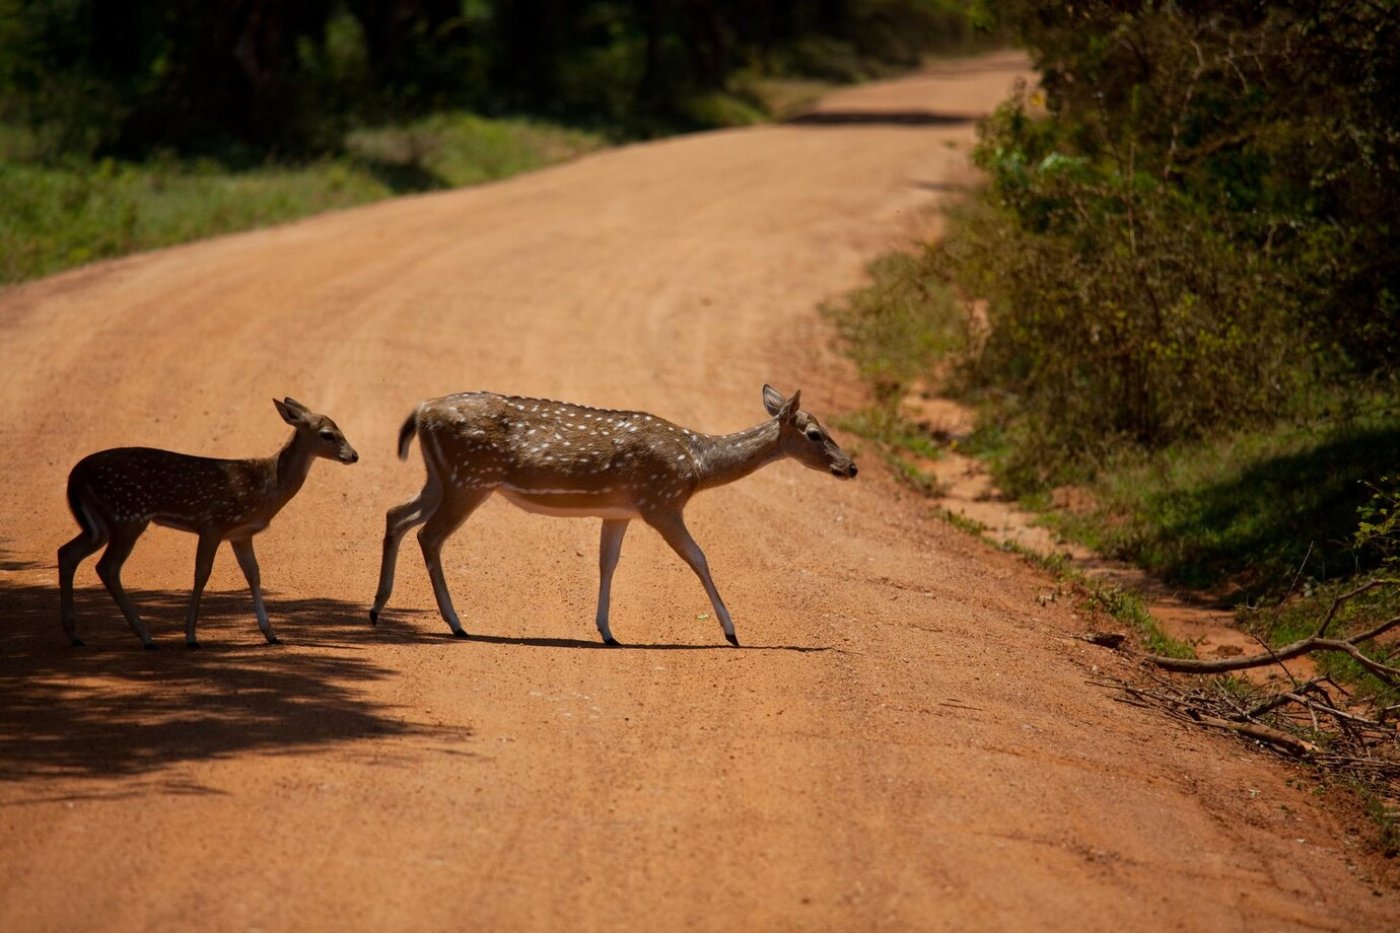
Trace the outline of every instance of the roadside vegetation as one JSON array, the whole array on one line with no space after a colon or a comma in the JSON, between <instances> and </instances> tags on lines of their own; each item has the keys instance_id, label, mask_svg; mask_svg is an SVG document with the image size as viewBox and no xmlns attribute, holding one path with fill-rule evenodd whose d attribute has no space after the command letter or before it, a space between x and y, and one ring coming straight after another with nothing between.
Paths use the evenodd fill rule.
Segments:
<instances>
[{"instance_id":1,"label":"roadside vegetation","mask_svg":"<svg viewBox=\"0 0 1400 933\"><path fill-rule=\"evenodd\" d=\"M1048 516L1064 534L1111 556L1133 560L1180 584L1217 592L1247 610L1349 582L1379 568L1379 551L1356 541L1358 520L1400 455L1400 371L1392 349L1400 340L1400 235L1400 41L1400 10L1390 5L1256 3L1226 0L1193 7L1005 2L988 5L1023 38L1045 79L1042 88L1022 89L984 123L974 155L988 182L958 208L945 238L916 255L884 260L872 267L873 284L832 312L886 415L864 415L871 425L898 425L897 402L915 380L929 380L980 409L980 427L961 447L987 459L1003 491L1047 511L1055 489L1071 484L1089 492L1078 509Z\"/></svg>"},{"instance_id":2,"label":"roadside vegetation","mask_svg":"<svg viewBox=\"0 0 1400 933\"><path fill-rule=\"evenodd\" d=\"M397 195L490 181L558 162L606 146L606 139L596 134L518 120L494 120L467 114L438 114L404 127L364 128L348 135L341 152L302 162L270 162L239 170L207 157L183 158L167 150L137 161L112 159L43 161L24 158L22 145L0 153L0 245L0 285L40 276L96 260L271 224Z\"/></svg>"},{"instance_id":3,"label":"roadside vegetation","mask_svg":"<svg viewBox=\"0 0 1400 933\"><path fill-rule=\"evenodd\" d=\"M765 4L759 17L747 3L711 0L681 4L499 0L424 3L407 0L277 0L255 4L196 5L176 0L145 0L121 5L91 1L0 0L0 255L0 286L107 257L272 223L391 196L500 179L621 141L785 117L833 85L907 70L932 51L973 48L990 41L971 27L968 0L784 0Z\"/></svg>"},{"instance_id":4,"label":"roadside vegetation","mask_svg":"<svg viewBox=\"0 0 1400 933\"><path fill-rule=\"evenodd\" d=\"M1395 518L1400 452L1400 156L1400 5L1219 0L1196 5L1001 1L984 7L1027 46L1044 83L1020 90L983 123L974 155L986 182L958 205L944 238L919 253L875 264L870 286L830 311L874 393L875 409L851 421L894 451L908 432L898 409L913 385L928 385L977 407L979 427L959 447L986 460L1000 487L1070 538L1237 607L1239 625L1276 649L1325 631L1333 642L1361 636L1400 614ZM1335 749L1358 730L1385 737L1390 761L1365 772L1385 794L1400 788L1393 719L1400 710L1399 644L1393 629L1356 645L1370 666L1337 647L1313 655L1320 679L1281 704L1233 701L1229 728L1273 729L1251 718L1260 710L1303 717L1303 733L1329 722ZM1322 748L1321 732L1294 748ZM1351 721L1339 707L1364 702Z\"/></svg>"}]
</instances>

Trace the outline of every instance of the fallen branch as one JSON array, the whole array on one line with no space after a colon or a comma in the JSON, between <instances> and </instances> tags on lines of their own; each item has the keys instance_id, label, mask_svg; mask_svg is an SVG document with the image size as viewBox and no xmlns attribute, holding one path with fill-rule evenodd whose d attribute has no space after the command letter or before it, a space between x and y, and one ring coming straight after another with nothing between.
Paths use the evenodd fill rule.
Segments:
<instances>
[{"instance_id":1,"label":"fallen branch","mask_svg":"<svg viewBox=\"0 0 1400 933\"><path fill-rule=\"evenodd\" d=\"M1251 722L1236 722L1194 712L1192 718L1203 724L1236 732L1251 738L1272 744L1300 757L1311 758L1317 751L1317 745L1274 728Z\"/></svg>"},{"instance_id":2,"label":"fallen branch","mask_svg":"<svg viewBox=\"0 0 1400 933\"><path fill-rule=\"evenodd\" d=\"M1273 664L1316 651L1333 651L1346 653L1371 674L1391 685L1400 685L1400 670L1369 658L1359 649L1358 644L1376 637L1400 625L1400 615L1388 620L1368 631L1344 640L1313 635L1267 653L1241 657L1214 659L1183 659L1157 655L1147 655L1146 660L1165 670L1196 674L1225 673ZM1328 615L1319 631L1324 631L1336 608ZM1360 592L1364 587L1352 592Z\"/></svg>"}]
</instances>

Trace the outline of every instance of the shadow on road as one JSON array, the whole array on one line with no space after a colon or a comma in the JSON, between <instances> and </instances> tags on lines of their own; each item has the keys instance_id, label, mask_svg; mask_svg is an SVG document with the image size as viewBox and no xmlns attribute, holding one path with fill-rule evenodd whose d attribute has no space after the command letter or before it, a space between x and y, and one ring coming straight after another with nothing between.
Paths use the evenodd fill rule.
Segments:
<instances>
[{"instance_id":1,"label":"shadow on road","mask_svg":"<svg viewBox=\"0 0 1400 933\"><path fill-rule=\"evenodd\" d=\"M139 775L179 762L227 757L252 752L283 752L373 737L434 733L433 728L406 721L398 710L367 700L362 685L391 676L394 671L374 661L375 642L361 605L326 599L288 600L269 593L270 619L285 645L267 646L257 628L247 592L205 593L199 630L202 647L194 651L183 646L183 619L188 592L131 592L161 649L144 651L104 589L87 587L76 592L79 631L88 647L70 648L59 626L57 586L16 585L0 579L0 782L47 776L105 777ZM338 649L308 651L308 644Z\"/></svg>"},{"instance_id":2,"label":"shadow on road","mask_svg":"<svg viewBox=\"0 0 1400 933\"><path fill-rule=\"evenodd\" d=\"M578 649L598 649L619 651L628 650L651 650L732 651L736 649L724 642L708 644L654 643L636 643L626 642L613 646L608 645L599 640L547 637L517 637L471 634L469 640L495 644ZM740 650L791 651L801 653L825 652L833 649L827 646L761 645L744 645Z\"/></svg>"},{"instance_id":3,"label":"shadow on road","mask_svg":"<svg viewBox=\"0 0 1400 933\"><path fill-rule=\"evenodd\" d=\"M887 111L870 110L852 111L829 110L804 113L785 120L783 125L796 126L882 126L947 127L964 126L976 123L981 115L974 115L921 110Z\"/></svg>"}]
</instances>

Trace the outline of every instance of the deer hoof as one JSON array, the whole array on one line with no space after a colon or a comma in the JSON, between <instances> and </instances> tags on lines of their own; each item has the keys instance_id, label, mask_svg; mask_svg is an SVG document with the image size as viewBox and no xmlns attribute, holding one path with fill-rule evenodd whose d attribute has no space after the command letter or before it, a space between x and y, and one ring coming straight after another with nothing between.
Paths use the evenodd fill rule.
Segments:
<instances>
[{"instance_id":1,"label":"deer hoof","mask_svg":"<svg viewBox=\"0 0 1400 933\"><path fill-rule=\"evenodd\" d=\"M280 645L281 643L280 639L275 636L270 636L272 637L268 637L267 641L269 645Z\"/></svg>"},{"instance_id":2,"label":"deer hoof","mask_svg":"<svg viewBox=\"0 0 1400 933\"><path fill-rule=\"evenodd\" d=\"M196 641L187 641L186 644L187 649L197 649L201 648L201 644Z\"/></svg>"},{"instance_id":3,"label":"deer hoof","mask_svg":"<svg viewBox=\"0 0 1400 933\"><path fill-rule=\"evenodd\" d=\"M143 643L144 650L152 651L157 650L158 646L153 642L147 642Z\"/></svg>"},{"instance_id":4,"label":"deer hoof","mask_svg":"<svg viewBox=\"0 0 1400 933\"><path fill-rule=\"evenodd\" d=\"M453 632L453 636L457 638L464 639L470 638L469 633L464 630L460 629Z\"/></svg>"},{"instance_id":5,"label":"deer hoof","mask_svg":"<svg viewBox=\"0 0 1400 933\"><path fill-rule=\"evenodd\" d=\"M730 634L726 633L726 638L729 643L736 648L741 646L738 640L736 634Z\"/></svg>"},{"instance_id":6,"label":"deer hoof","mask_svg":"<svg viewBox=\"0 0 1400 933\"><path fill-rule=\"evenodd\" d=\"M74 637L70 639L70 645L73 647L85 647L85 642L78 638Z\"/></svg>"},{"instance_id":7,"label":"deer hoof","mask_svg":"<svg viewBox=\"0 0 1400 933\"><path fill-rule=\"evenodd\" d=\"M378 626L379 610L375 609L371 609L369 612L370 621L372 626Z\"/></svg>"},{"instance_id":8,"label":"deer hoof","mask_svg":"<svg viewBox=\"0 0 1400 933\"><path fill-rule=\"evenodd\" d=\"M605 645L613 647L620 647L621 643L612 637L604 638Z\"/></svg>"}]
</instances>

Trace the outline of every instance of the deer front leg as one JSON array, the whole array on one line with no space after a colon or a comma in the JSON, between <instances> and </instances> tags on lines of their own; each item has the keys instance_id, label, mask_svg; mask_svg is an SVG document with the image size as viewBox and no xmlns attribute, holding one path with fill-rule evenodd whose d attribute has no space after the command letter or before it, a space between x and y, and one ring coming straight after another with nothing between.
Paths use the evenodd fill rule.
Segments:
<instances>
[{"instance_id":1,"label":"deer front leg","mask_svg":"<svg viewBox=\"0 0 1400 933\"><path fill-rule=\"evenodd\" d=\"M203 590L211 573L214 557L221 539L216 532L200 532L196 554L194 583L186 620L186 647L195 648L199 647L196 634L197 618Z\"/></svg>"},{"instance_id":2,"label":"deer front leg","mask_svg":"<svg viewBox=\"0 0 1400 933\"><path fill-rule=\"evenodd\" d=\"M686 528L681 512L663 513L646 516L648 522L692 569L701 581L720 621L727 640L735 647L739 645L730 614L724 605L713 582L705 555Z\"/></svg>"},{"instance_id":3,"label":"deer front leg","mask_svg":"<svg viewBox=\"0 0 1400 933\"><path fill-rule=\"evenodd\" d=\"M597 628L605 644L613 646L620 645L611 634L609 623L610 591L612 579L619 557L623 538L628 526L628 519L604 520L602 524L599 565L600 569L600 584L596 620Z\"/></svg>"},{"instance_id":4,"label":"deer front leg","mask_svg":"<svg viewBox=\"0 0 1400 933\"><path fill-rule=\"evenodd\" d=\"M268 618L260 588L260 569L257 562L251 538L230 541L231 546L248 583L251 592L255 613L260 629L269 644L276 645L281 643L273 631Z\"/></svg>"}]
</instances>

